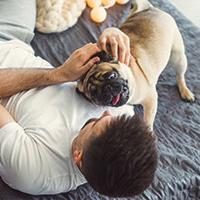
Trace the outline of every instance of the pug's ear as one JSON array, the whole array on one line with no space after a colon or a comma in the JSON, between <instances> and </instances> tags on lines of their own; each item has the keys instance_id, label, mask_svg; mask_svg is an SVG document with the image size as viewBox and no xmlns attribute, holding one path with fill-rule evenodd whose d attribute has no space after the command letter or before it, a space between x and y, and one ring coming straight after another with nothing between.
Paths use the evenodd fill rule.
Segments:
<instances>
[{"instance_id":1,"label":"pug's ear","mask_svg":"<svg viewBox=\"0 0 200 200\"><path fill-rule=\"evenodd\" d=\"M92 58L95 57L99 57L100 59L99 63L104 62L114 63L118 63L118 61L112 57L112 56L104 51L101 51L97 53L92 56Z\"/></svg>"}]
</instances>

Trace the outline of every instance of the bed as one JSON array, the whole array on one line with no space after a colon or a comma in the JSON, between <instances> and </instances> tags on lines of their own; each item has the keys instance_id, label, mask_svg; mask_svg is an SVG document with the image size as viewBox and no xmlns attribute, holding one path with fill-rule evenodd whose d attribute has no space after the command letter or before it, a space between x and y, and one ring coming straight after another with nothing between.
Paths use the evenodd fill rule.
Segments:
<instances>
[{"instance_id":1,"label":"bed","mask_svg":"<svg viewBox=\"0 0 200 200\"><path fill-rule=\"evenodd\" d=\"M166 11L172 15L177 22L184 39L188 60L188 70L186 76L189 88L193 91L196 96L196 101L192 103L183 102L180 98L175 80L175 73L169 65L161 75L157 86L159 97L158 109L155 121L155 131L158 137L159 159L159 164L153 184L144 193L137 197L133 198L121 198L124 200L132 199L137 200L196 200L200 199L200 77L200 29L187 19L171 4L166 0L150 0L154 5ZM51 34L46 35L37 32L32 44L36 54L48 60L53 66L58 67L70 55L73 50L78 48L89 42L95 42L103 29L110 26L119 26L126 18L130 10L131 5L129 4L122 6L115 6L109 10L109 17L103 24L97 25L90 21L89 17L89 10L86 9L76 25L68 30L61 33ZM118 200L116 199L105 197L97 193L87 184L78 187L77 190L62 194L50 196L34 196L21 193L10 188L0 180L0 200L73 200L78 199L85 200ZM137 111L140 112L140 107Z\"/></svg>"}]
</instances>

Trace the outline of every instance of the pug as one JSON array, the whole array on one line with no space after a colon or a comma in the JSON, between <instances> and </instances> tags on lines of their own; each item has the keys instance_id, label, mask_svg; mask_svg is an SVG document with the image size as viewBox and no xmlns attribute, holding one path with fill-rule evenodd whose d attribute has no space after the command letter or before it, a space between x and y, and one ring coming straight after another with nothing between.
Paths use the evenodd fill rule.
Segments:
<instances>
[{"instance_id":1,"label":"pug","mask_svg":"<svg viewBox=\"0 0 200 200\"><path fill-rule=\"evenodd\" d=\"M157 102L158 97L156 89L156 85L159 77L169 61L171 61L171 66L175 69L178 88L182 99L190 102L195 100L194 95L187 87L185 79L185 73L187 69L187 60L183 40L175 21L169 14L154 7L146 0L137 1L133 1L135 6L133 7L132 12L128 18L120 28L123 32L129 36L131 45L131 60L129 66L126 65L115 60L104 52L102 52L98 55L100 58L100 62L94 65L82 79L81 78L77 85L78 91L84 95L90 101L98 105L118 107L127 104L133 105L140 104L143 106L144 114L144 119L149 127L153 130L153 125L157 109Z\"/></svg>"}]
</instances>

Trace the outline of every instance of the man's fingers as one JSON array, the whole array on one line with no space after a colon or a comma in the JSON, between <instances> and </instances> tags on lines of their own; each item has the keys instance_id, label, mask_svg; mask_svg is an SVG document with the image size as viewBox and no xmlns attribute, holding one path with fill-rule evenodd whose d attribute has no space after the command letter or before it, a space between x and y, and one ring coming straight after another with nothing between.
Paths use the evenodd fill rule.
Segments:
<instances>
[{"instance_id":1,"label":"man's fingers","mask_svg":"<svg viewBox=\"0 0 200 200\"><path fill-rule=\"evenodd\" d=\"M83 69L83 73L85 73L96 63L100 61L99 57L95 57L91 59L81 68Z\"/></svg>"},{"instance_id":2,"label":"man's fingers","mask_svg":"<svg viewBox=\"0 0 200 200\"><path fill-rule=\"evenodd\" d=\"M86 50L88 54L89 51L89 53L94 52L95 53L99 51L100 51L100 49L96 43L90 43L86 45L81 48L81 50L85 53Z\"/></svg>"},{"instance_id":3,"label":"man's fingers","mask_svg":"<svg viewBox=\"0 0 200 200\"><path fill-rule=\"evenodd\" d=\"M128 51L129 50L130 52L130 40L128 36L125 36L124 41L124 43Z\"/></svg>"},{"instance_id":4,"label":"man's fingers","mask_svg":"<svg viewBox=\"0 0 200 200\"><path fill-rule=\"evenodd\" d=\"M97 46L96 42L95 44L91 44L84 48L85 62L92 56L96 53L101 51L101 49Z\"/></svg>"},{"instance_id":5,"label":"man's fingers","mask_svg":"<svg viewBox=\"0 0 200 200\"><path fill-rule=\"evenodd\" d=\"M127 51L127 49L124 42L122 38L121 37L118 39L119 47L119 61L123 63L125 63L125 58Z\"/></svg>"},{"instance_id":6,"label":"man's fingers","mask_svg":"<svg viewBox=\"0 0 200 200\"><path fill-rule=\"evenodd\" d=\"M130 63L130 53L127 53L125 56L125 62L124 62L128 67Z\"/></svg>"},{"instance_id":7,"label":"man's fingers","mask_svg":"<svg viewBox=\"0 0 200 200\"><path fill-rule=\"evenodd\" d=\"M118 44L117 40L113 37L114 38L110 38L110 43L112 54L113 57L117 59L118 59Z\"/></svg>"},{"instance_id":8,"label":"man's fingers","mask_svg":"<svg viewBox=\"0 0 200 200\"><path fill-rule=\"evenodd\" d=\"M106 52L107 52L107 47L106 43L107 45L107 41L106 37L102 37L101 39L100 37L98 44L100 48Z\"/></svg>"},{"instance_id":9,"label":"man's fingers","mask_svg":"<svg viewBox=\"0 0 200 200\"><path fill-rule=\"evenodd\" d=\"M84 46L78 49L74 52L76 56L79 61L80 65L84 65L88 60L89 59L96 53L100 51L101 51L99 47L98 47L96 43L94 44L91 43L87 44Z\"/></svg>"},{"instance_id":10,"label":"man's fingers","mask_svg":"<svg viewBox=\"0 0 200 200\"><path fill-rule=\"evenodd\" d=\"M130 66L135 66L136 59L131 55L130 56L130 64L129 62Z\"/></svg>"}]
</instances>

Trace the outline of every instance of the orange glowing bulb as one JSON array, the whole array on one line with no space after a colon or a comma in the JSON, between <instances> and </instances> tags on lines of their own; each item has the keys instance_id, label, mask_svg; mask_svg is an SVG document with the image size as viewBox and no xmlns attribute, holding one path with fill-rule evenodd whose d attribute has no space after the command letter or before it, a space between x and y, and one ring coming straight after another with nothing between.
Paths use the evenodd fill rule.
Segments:
<instances>
[{"instance_id":1,"label":"orange glowing bulb","mask_svg":"<svg viewBox=\"0 0 200 200\"><path fill-rule=\"evenodd\" d=\"M128 3L129 0L117 0L115 1L119 4L124 4Z\"/></svg>"},{"instance_id":2,"label":"orange glowing bulb","mask_svg":"<svg viewBox=\"0 0 200 200\"><path fill-rule=\"evenodd\" d=\"M102 3L105 8L107 8L111 7L115 4L116 0L102 0Z\"/></svg>"},{"instance_id":3,"label":"orange glowing bulb","mask_svg":"<svg viewBox=\"0 0 200 200\"><path fill-rule=\"evenodd\" d=\"M101 0L86 0L87 5L91 8L99 7L101 4Z\"/></svg>"},{"instance_id":4,"label":"orange glowing bulb","mask_svg":"<svg viewBox=\"0 0 200 200\"><path fill-rule=\"evenodd\" d=\"M92 9L90 14L91 18L94 22L99 23L103 22L106 18L107 17L107 13L105 9L101 6L100 7L96 7Z\"/></svg>"}]
</instances>

